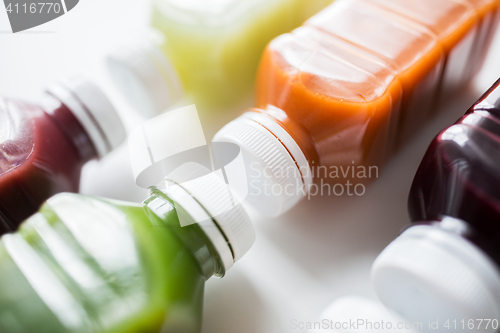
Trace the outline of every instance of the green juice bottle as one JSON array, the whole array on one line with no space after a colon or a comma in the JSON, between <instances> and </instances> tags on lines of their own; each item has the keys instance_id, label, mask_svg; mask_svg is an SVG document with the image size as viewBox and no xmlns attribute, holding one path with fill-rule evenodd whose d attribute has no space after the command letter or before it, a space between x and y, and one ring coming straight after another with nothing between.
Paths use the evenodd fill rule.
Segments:
<instances>
[{"instance_id":1,"label":"green juice bottle","mask_svg":"<svg viewBox=\"0 0 500 333\"><path fill-rule=\"evenodd\" d=\"M211 109L230 106L251 95L254 81L260 57L267 43L280 34L288 32L299 26L311 16L330 4L334 0L153 0L151 24L155 32L149 31L148 36L136 37L136 41L123 45L109 56L108 61L109 68L116 84L133 105L142 112L153 115L163 111L183 95L199 107Z\"/></svg>"},{"instance_id":2,"label":"green juice bottle","mask_svg":"<svg viewBox=\"0 0 500 333\"><path fill-rule=\"evenodd\" d=\"M150 197L140 205L75 194L63 193L50 198L36 214L24 222L19 231L2 237L0 244L0 332L16 333L103 332L109 333L156 332L188 333L200 331L204 287L205 281L214 275L220 277L251 247L255 236L249 217L240 205L233 205L231 196L224 182L213 173L180 185L176 184L162 191L152 187Z\"/></svg>"}]
</instances>

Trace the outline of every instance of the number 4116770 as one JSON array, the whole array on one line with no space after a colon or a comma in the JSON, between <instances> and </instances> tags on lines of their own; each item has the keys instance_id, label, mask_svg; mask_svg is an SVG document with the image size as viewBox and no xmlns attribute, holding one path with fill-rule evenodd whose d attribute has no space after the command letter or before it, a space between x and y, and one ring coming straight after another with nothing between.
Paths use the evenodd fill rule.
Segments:
<instances>
[{"instance_id":1,"label":"number 4116770","mask_svg":"<svg viewBox=\"0 0 500 333\"><path fill-rule=\"evenodd\" d=\"M21 5L17 3L13 5L9 3L6 9L9 14L13 12L17 14L18 13L33 13L31 14L40 13L60 13L61 9L60 3L54 3L33 3L29 4L25 3Z\"/></svg>"},{"instance_id":2,"label":"number 4116770","mask_svg":"<svg viewBox=\"0 0 500 333\"><path fill-rule=\"evenodd\" d=\"M499 328L499 321L496 319L471 319L467 321L462 319L461 321L453 320L454 321L447 320L443 327L450 329L467 329L474 330L483 328L486 329L493 329L495 330Z\"/></svg>"}]
</instances>

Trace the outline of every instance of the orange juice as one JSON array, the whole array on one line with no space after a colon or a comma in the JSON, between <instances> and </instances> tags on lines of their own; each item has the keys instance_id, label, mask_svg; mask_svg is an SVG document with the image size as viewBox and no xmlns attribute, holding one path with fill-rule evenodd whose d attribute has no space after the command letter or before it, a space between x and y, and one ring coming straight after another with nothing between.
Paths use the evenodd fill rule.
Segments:
<instances>
[{"instance_id":1,"label":"orange juice","mask_svg":"<svg viewBox=\"0 0 500 333\"><path fill-rule=\"evenodd\" d=\"M274 215L284 212L310 193L311 184L338 183L341 178L367 180L359 170L382 166L391 152L409 138L429 117L443 91L456 89L468 81L473 71L483 59L493 31L498 13L498 1L433 0L338 0L291 33L277 37L268 46L262 58L257 80L257 109L248 112L225 127L216 135L215 141L237 142L245 153L251 170L258 170L254 187L262 189L270 184L283 188L282 194L269 193L265 210ZM339 170L347 171L338 178ZM263 200L255 198L256 205Z\"/></svg>"}]
</instances>

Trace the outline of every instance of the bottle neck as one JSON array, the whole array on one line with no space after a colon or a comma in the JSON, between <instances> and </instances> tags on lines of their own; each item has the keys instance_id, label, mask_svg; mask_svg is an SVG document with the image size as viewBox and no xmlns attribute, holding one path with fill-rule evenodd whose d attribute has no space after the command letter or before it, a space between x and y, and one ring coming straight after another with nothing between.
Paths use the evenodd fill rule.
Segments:
<instances>
[{"instance_id":1,"label":"bottle neck","mask_svg":"<svg viewBox=\"0 0 500 333\"><path fill-rule=\"evenodd\" d=\"M296 123L287 118L286 124L278 119L285 121L282 110L269 106L266 110L256 109L250 110L228 124L214 136L213 142L219 142L232 143L238 146L244 159L245 168L249 185L249 193L245 199L247 203L262 214L269 216L279 216L293 207L301 200L308 196L313 179L313 175L311 167L311 155L307 155L309 145L305 139L308 135L299 129ZM303 134L296 136L297 132Z\"/></svg>"},{"instance_id":2,"label":"bottle neck","mask_svg":"<svg viewBox=\"0 0 500 333\"><path fill-rule=\"evenodd\" d=\"M157 217L162 220L179 240L189 251L198 264L202 274L207 280L214 275L218 277L224 276L225 272L224 264L213 244L201 227L196 223L185 225L181 225L179 215L180 214L173 201L169 198L161 191L153 187L150 190L150 197L144 201L145 206ZM183 215L183 220L187 217Z\"/></svg>"},{"instance_id":3,"label":"bottle neck","mask_svg":"<svg viewBox=\"0 0 500 333\"><path fill-rule=\"evenodd\" d=\"M57 98L49 93L45 93L42 99L41 104L42 108L53 120L73 145L77 151L83 163L85 163L93 159L98 158L98 154L89 136L70 108Z\"/></svg>"},{"instance_id":4,"label":"bottle neck","mask_svg":"<svg viewBox=\"0 0 500 333\"><path fill-rule=\"evenodd\" d=\"M300 149L302 154L304 155L308 163L308 165L312 167L320 164L320 158L314 140L308 130L301 124L281 109L271 105L267 105L265 109L255 108L251 109L251 111L259 114L263 117L268 117L271 121L285 130ZM259 119L263 119L260 116ZM274 125L273 128L277 128Z\"/></svg>"}]
</instances>

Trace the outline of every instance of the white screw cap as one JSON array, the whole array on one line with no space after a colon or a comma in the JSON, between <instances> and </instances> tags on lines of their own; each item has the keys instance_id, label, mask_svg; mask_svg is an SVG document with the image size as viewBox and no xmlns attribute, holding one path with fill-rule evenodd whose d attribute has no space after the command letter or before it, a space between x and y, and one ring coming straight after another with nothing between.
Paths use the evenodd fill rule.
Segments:
<instances>
[{"instance_id":1,"label":"white screw cap","mask_svg":"<svg viewBox=\"0 0 500 333\"><path fill-rule=\"evenodd\" d=\"M312 174L308 161L300 148L294 140L281 126L268 116L255 112L248 112L223 127L213 138L213 142L228 142L237 144L241 148L244 159L250 191L246 199L249 205L262 214L268 216L279 216L295 206L300 200L306 196L312 182Z\"/></svg>"},{"instance_id":2,"label":"white screw cap","mask_svg":"<svg viewBox=\"0 0 500 333\"><path fill-rule=\"evenodd\" d=\"M255 241L255 232L249 216L241 205L241 200L235 196L230 184L226 184L221 172L214 172L199 164L191 162L182 165L166 177L167 185L166 193L172 199L181 205L186 212L197 222L204 222L207 217L215 222L226 242L220 242L220 235L213 234L213 230L208 230L205 223L201 223L200 226L212 241L222 259L227 270L249 250ZM190 201L180 194L179 187L186 191L196 202ZM197 210L201 205L208 215L199 214ZM168 185L170 181L176 185Z\"/></svg>"},{"instance_id":3,"label":"white screw cap","mask_svg":"<svg viewBox=\"0 0 500 333\"><path fill-rule=\"evenodd\" d=\"M442 326L447 322L465 320L466 326L464 331L461 325L454 332L468 331L467 323L469 319L500 319L500 274L497 266L476 246L461 236L438 227L437 226L412 226L389 245L374 262L372 270L372 280L376 293L384 305L411 321L424 323L422 332L436 332L436 328L429 328L429 322L439 321L439 331L448 330ZM474 332L496 332L491 326L486 330L484 325L479 331L475 325Z\"/></svg>"},{"instance_id":4,"label":"white screw cap","mask_svg":"<svg viewBox=\"0 0 500 333\"><path fill-rule=\"evenodd\" d=\"M99 158L103 157L121 144L126 139L126 133L122 122L118 114L113 106L100 87L90 80L82 76L73 76L61 80L60 83L48 88L47 91L57 98L67 106L78 120L89 136L98 154Z\"/></svg>"},{"instance_id":5,"label":"white screw cap","mask_svg":"<svg viewBox=\"0 0 500 333\"><path fill-rule=\"evenodd\" d=\"M176 72L170 62L158 47L156 47L154 41L156 34L149 33L148 35L133 37L129 41L118 46L111 52L107 55L106 62L109 73L113 81L124 97L134 108L138 112L145 115L149 118L161 113L174 104L180 99L182 92L180 81Z\"/></svg>"}]
</instances>

